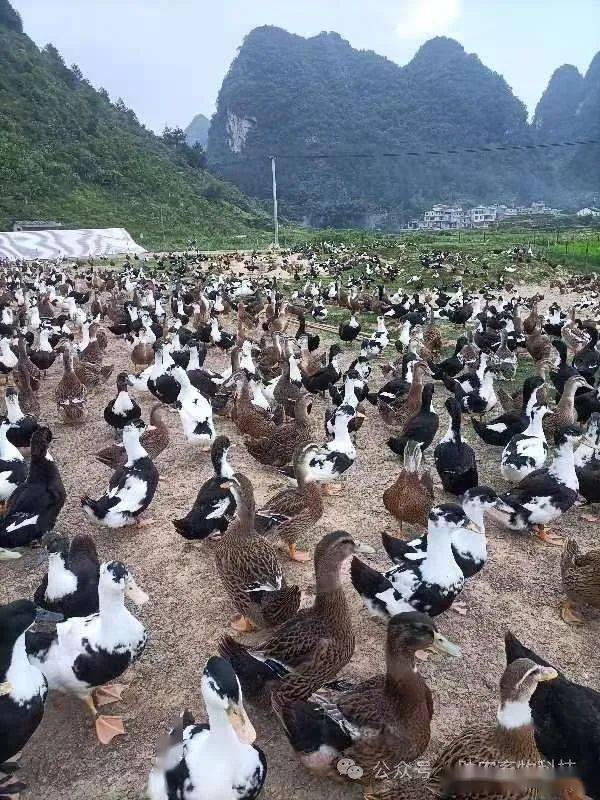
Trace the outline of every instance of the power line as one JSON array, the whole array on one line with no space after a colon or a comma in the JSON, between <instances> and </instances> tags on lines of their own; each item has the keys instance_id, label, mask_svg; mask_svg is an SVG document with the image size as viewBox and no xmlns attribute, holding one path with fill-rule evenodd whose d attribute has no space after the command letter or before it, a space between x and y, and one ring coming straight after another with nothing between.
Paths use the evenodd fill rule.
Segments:
<instances>
[{"instance_id":1,"label":"power line","mask_svg":"<svg viewBox=\"0 0 600 800\"><path fill-rule=\"evenodd\" d=\"M460 148L450 148L443 150L430 150L414 151L410 150L389 152L338 153L334 152L310 153L271 153L263 155L251 156L245 156L227 161L216 159L209 159L213 164L219 166L235 166L241 163L248 163L269 160L273 158L291 160L362 159L393 158L438 156L519 151L537 150L584 146L595 146L600 145L600 140L592 139L580 139L572 141L543 143L525 143L486 145Z\"/></svg>"}]
</instances>

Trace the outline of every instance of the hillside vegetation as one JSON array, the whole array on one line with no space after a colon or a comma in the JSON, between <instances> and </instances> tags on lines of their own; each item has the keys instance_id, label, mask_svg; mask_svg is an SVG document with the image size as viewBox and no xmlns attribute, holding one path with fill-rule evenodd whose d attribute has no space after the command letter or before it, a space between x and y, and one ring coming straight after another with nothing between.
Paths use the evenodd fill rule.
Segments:
<instances>
[{"instance_id":1,"label":"hillside vegetation","mask_svg":"<svg viewBox=\"0 0 600 800\"><path fill-rule=\"evenodd\" d=\"M105 90L95 91L76 66L68 68L52 44L41 50L23 33L20 19L7 0L0 0L0 229L8 229L13 219L55 219L70 227L125 227L145 247L183 246L192 238L202 247L240 246L241 237L266 238L267 218L256 204L246 198L235 188L192 166L191 147L170 147L141 125L133 112L119 100L112 102Z\"/></svg>"},{"instance_id":2,"label":"hillside vegetation","mask_svg":"<svg viewBox=\"0 0 600 800\"><path fill-rule=\"evenodd\" d=\"M600 149L479 151L488 146L556 141L555 136L594 136L600 123L600 77L594 61L586 77L583 96L571 99L573 79L559 96L572 110L549 113L548 118L568 117L569 125L545 126L543 108L537 116L535 126L528 125L526 108L503 79L455 41L441 36L425 43L404 68L371 51L358 51L334 32L306 38L267 25L248 33L222 84L208 142L209 165L250 195L267 199L271 190L268 156L276 154L282 213L315 225L380 227L392 228L435 202L459 202L467 206L482 202L528 203L540 199L567 205L591 202L600 188L595 176L600 162ZM361 154L360 158L311 158L322 153ZM369 158L369 153L414 153L400 158Z\"/></svg>"}]
</instances>

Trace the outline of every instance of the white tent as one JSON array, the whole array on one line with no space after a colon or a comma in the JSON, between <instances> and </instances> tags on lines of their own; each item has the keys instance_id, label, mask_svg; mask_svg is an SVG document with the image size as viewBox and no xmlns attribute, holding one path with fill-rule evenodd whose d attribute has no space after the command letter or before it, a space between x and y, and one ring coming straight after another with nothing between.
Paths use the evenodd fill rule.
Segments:
<instances>
[{"instance_id":1,"label":"white tent","mask_svg":"<svg viewBox=\"0 0 600 800\"><path fill-rule=\"evenodd\" d=\"M0 259L19 260L54 260L62 257L75 259L123 254L140 254L146 251L135 242L128 232L122 228L66 230L62 229L33 231L0 232Z\"/></svg>"}]
</instances>

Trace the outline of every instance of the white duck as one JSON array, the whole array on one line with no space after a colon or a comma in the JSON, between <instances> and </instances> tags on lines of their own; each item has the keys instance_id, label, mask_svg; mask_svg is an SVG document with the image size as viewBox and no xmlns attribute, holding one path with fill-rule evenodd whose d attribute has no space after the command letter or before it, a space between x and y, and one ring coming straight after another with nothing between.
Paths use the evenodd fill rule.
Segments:
<instances>
[{"instance_id":1,"label":"white duck","mask_svg":"<svg viewBox=\"0 0 600 800\"><path fill-rule=\"evenodd\" d=\"M504 449L501 458L501 473L503 478L509 482L516 483L535 470L540 469L545 463L548 451L548 447L543 428L543 417L550 413L550 409L545 405L537 403L531 408L529 425L525 431L512 437Z\"/></svg>"}]
</instances>

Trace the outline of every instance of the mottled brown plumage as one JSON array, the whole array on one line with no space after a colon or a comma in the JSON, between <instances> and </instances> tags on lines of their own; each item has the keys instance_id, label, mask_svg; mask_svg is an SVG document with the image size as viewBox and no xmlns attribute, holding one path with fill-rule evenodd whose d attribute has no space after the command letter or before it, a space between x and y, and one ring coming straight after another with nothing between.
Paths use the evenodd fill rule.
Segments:
<instances>
[{"instance_id":1,"label":"mottled brown plumage","mask_svg":"<svg viewBox=\"0 0 600 800\"><path fill-rule=\"evenodd\" d=\"M561 614L564 620L571 623L582 623L582 618L572 609L572 604L586 605L600 610L600 549L594 549L582 554L575 539L568 539L561 560L561 572L563 588L567 597L561 609Z\"/></svg>"},{"instance_id":2,"label":"mottled brown plumage","mask_svg":"<svg viewBox=\"0 0 600 800\"><path fill-rule=\"evenodd\" d=\"M503 763L536 763L542 760L535 741L529 701L539 682L556 678L557 674L553 668L543 667L528 659L517 659L507 667L500 682L500 706L495 723L480 722L466 728L446 746L434 762L427 786L434 795L448 797L443 791L444 781L452 777L453 770L463 761L485 768L486 764L493 764L492 769ZM537 796L534 788L523 788L520 792L513 789L496 794L466 795L475 798L480 797L489 800L500 800L504 798L531 798ZM451 795L458 799L464 795Z\"/></svg>"},{"instance_id":3,"label":"mottled brown plumage","mask_svg":"<svg viewBox=\"0 0 600 800\"><path fill-rule=\"evenodd\" d=\"M86 403L87 389L75 373L73 367L73 359L70 347L66 346L63 352L63 363L64 371L63 376L55 388L55 398L58 409L62 414L64 421L69 422L79 422L83 420L86 414Z\"/></svg>"},{"instance_id":4,"label":"mottled brown plumage","mask_svg":"<svg viewBox=\"0 0 600 800\"><path fill-rule=\"evenodd\" d=\"M150 413L149 425L140 436L140 443L150 457L154 461L169 444L169 432L163 418L164 406L161 402L153 404ZM96 459L102 463L114 469L123 466L127 460L127 455L123 445L115 443L97 452Z\"/></svg>"},{"instance_id":5,"label":"mottled brown plumage","mask_svg":"<svg viewBox=\"0 0 600 800\"><path fill-rule=\"evenodd\" d=\"M409 441L406 446L403 454L404 465L395 482L383 492L383 502L385 507L400 523L401 531L404 523L426 527L428 515L434 501L434 483L428 470L420 471L422 457L421 446L419 442Z\"/></svg>"},{"instance_id":6,"label":"mottled brown plumage","mask_svg":"<svg viewBox=\"0 0 600 800\"><path fill-rule=\"evenodd\" d=\"M309 413L312 405L312 401L309 395L304 394L295 401L294 420L280 425L271 422L269 429L262 424L263 435L259 438L247 439L245 443L249 453L261 463L273 466L284 466L292 461L296 449L309 442L312 436L312 428Z\"/></svg>"},{"instance_id":7,"label":"mottled brown plumage","mask_svg":"<svg viewBox=\"0 0 600 800\"><path fill-rule=\"evenodd\" d=\"M236 516L216 545L215 558L217 570L225 589L241 620L233 622L236 629L244 631L252 628L276 625L290 618L297 611L300 601L300 589L296 586L287 586L275 548L254 529L255 508L252 484L245 476L237 473L233 479L224 482L236 500Z\"/></svg>"}]
</instances>

